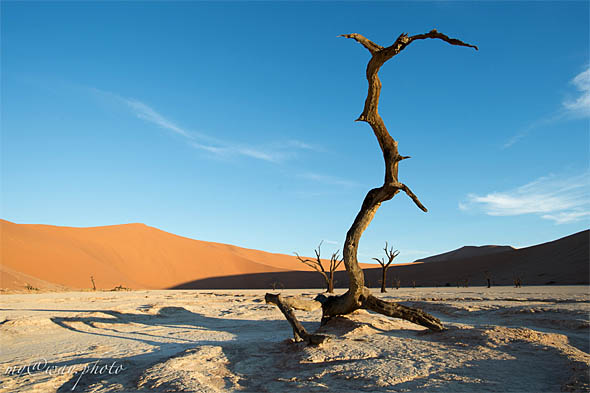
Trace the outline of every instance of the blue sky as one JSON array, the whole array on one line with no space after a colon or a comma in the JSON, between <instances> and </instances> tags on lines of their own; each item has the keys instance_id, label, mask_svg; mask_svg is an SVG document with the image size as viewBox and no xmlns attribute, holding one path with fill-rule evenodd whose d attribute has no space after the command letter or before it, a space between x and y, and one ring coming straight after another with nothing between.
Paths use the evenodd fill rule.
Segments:
<instances>
[{"instance_id":1,"label":"blue sky","mask_svg":"<svg viewBox=\"0 0 590 393\"><path fill-rule=\"evenodd\" d=\"M401 33L418 34L434 29L479 46L479 51L432 40L415 42L380 70L383 86L379 111L403 154L413 157L400 163L400 180L409 185L430 211L424 214L403 193L384 203L361 240L359 258L365 261L381 255L385 240L402 252L396 261L405 262L465 245L508 244L520 247L552 240L590 227L589 140L590 94L589 50L589 2L362 2L182 2L174 3L138 2L1 2L2 218L16 222L74 226L92 226L141 222L179 235L276 252L309 254L324 239L326 252L340 247L367 191L383 183L383 159L369 125L352 121L361 113L366 93L365 68L370 54L357 43L336 35L357 32L386 47Z\"/></svg>"}]
</instances>

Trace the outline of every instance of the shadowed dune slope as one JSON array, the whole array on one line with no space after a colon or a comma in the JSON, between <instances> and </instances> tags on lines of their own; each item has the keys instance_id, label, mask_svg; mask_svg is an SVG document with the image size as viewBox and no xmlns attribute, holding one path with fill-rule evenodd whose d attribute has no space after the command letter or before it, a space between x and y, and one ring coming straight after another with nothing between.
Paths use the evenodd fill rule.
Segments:
<instances>
[{"instance_id":1,"label":"shadowed dune slope","mask_svg":"<svg viewBox=\"0 0 590 393\"><path fill-rule=\"evenodd\" d=\"M468 279L468 285L482 286L486 284L486 271L490 275L493 285L512 285L514 277L520 277L524 285L543 285L547 284L570 285L577 284L588 285L590 281L590 231L586 230L551 242L520 249L514 249L509 247L507 251L490 253L465 258L451 259L428 263L417 262L409 264L392 265L388 271L388 287L391 287L394 278L399 278L402 286L409 287L414 280L417 286L456 286L459 282L462 286ZM323 288L323 283L320 276L311 272L269 272L258 274L248 274L189 281L174 287L183 289L192 288L212 289L249 288L265 289L274 284L279 288ZM364 267L366 286L380 287L381 267L369 268ZM346 272L338 272L335 277L337 287L345 287L349 284Z\"/></svg>"},{"instance_id":2,"label":"shadowed dune slope","mask_svg":"<svg viewBox=\"0 0 590 393\"><path fill-rule=\"evenodd\" d=\"M94 277L98 289L110 289L119 285L131 288L168 288L189 281L219 276L299 270L311 270L292 256L242 248L230 245L195 240L175 235L141 224L131 224L84 228L61 227L47 225L17 224L0 219L1 253L0 288L23 288L26 283L42 289L53 289L52 284L74 288L92 288L90 276Z\"/></svg>"},{"instance_id":3,"label":"shadowed dune slope","mask_svg":"<svg viewBox=\"0 0 590 393\"><path fill-rule=\"evenodd\" d=\"M452 258L437 262L423 263L419 262L390 269L388 273L389 277L399 277L403 286L409 286L412 280L416 280L417 284L422 286L453 285L468 280L470 285L485 285L487 271L493 284L500 285L508 285L513 283L514 278L520 277L525 285L564 284L590 284L590 231L586 230L557 240L529 247L460 258ZM365 273L369 281L377 281L380 273L377 269L371 269Z\"/></svg>"},{"instance_id":4,"label":"shadowed dune slope","mask_svg":"<svg viewBox=\"0 0 590 393\"><path fill-rule=\"evenodd\" d=\"M416 260L415 262L423 262L427 263L432 262L440 262L459 259L489 255L514 250L514 248L510 246L505 246L488 245L484 246L465 246L455 250L421 259Z\"/></svg>"}]
</instances>

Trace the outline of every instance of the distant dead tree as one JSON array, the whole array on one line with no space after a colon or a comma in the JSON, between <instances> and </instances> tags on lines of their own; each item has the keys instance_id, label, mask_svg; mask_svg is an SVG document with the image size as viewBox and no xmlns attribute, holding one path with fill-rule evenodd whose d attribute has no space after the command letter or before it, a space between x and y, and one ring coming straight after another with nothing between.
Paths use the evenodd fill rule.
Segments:
<instances>
[{"instance_id":1,"label":"distant dead tree","mask_svg":"<svg viewBox=\"0 0 590 393\"><path fill-rule=\"evenodd\" d=\"M489 271L485 271L485 275L487 282L487 288L491 288L491 275Z\"/></svg>"},{"instance_id":2,"label":"distant dead tree","mask_svg":"<svg viewBox=\"0 0 590 393\"><path fill-rule=\"evenodd\" d=\"M110 290L111 291L129 291L132 289L122 286L124 285L119 285Z\"/></svg>"},{"instance_id":3,"label":"distant dead tree","mask_svg":"<svg viewBox=\"0 0 590 393\"><path fill-rule=\"evenodd\" d=\"M322 309L322 326L332 317L349 314L358 309L367 309L387 316L404 319L439 332L444 328L440 320L420 310L408 307L392 302L387 302L375 297L365 285L365 279L356 257L361 236L372 220L376 212L382 203L391 199L401 191L407 194L420 210L428 211L408 186L398 180L398 163L410 157L401 155L398 151L398 142L391 136L378 112L378 105L381 88L381 82L378 76L379 69L388 61L408 47L413 42L426 39L440 39L452 45L470 47L478 50L476 47L433 30L427 33L410 36L402 33L391 46L383 47L359 34L346 34L341 37L354 39L370 52L371 56L367 66L366 73L368 84L368 91L363 110L357 121L367 122L371 127L381 149L385 163L385 175L383 185L372 189L368 192L355 219L347 233L343 249L343 259L349 278L349 289L345 294L337 296L318 295L314 300L306 300L299 297L285 297L275 294L267 293L265 297L266 302L276 304L293 328L296 341L301 339L310 344L321 344L327 336L308 333L295 316L293 309L309 310ZM419 103L424 108L428 103Z\"/></svg>"},{"instance_id":4,"label":"distant dead tree","mask_svg":"<svg viewBox=\"0 0 590 393\"><path fill-rule=\"evenodd\" d=\"M516 276L518 277L515 277L513 281L515 286L515 288L518 288L522 287L522 278L521 280L520 276Z\"/></svg>"},{"instance_id":5,"label":"distant dead tree","mask_svg":"<svg viewBox=\"0 0 590 393\"><path fill-rule=\"evenodd\" d=\"M469 287L469 277L462 279L462 286L466 288Z\"/></svg>"},{"instance_id":6,"label":"distant dead tree","mask_svg":"<svg viewBox=\"0 0 590 393\"><path fill-rule=\"evenodd\" d=\"M412 287L415 288L416 288L416 281L414 280L412 280Z\"/></svg>"},{"instance_id":7,"label":"distant dead tree","mask_svg":"<svg viewBox=\"0 0 590 393\"><path fill-rule=\"evenodd\" d=\"M95 277L91 276L90 277L92 283L93 289L93 291L96 291L96 287L95 283L94 278Z\"/></svg>"},{"instance_id":8,"label":"distant dead tree","mask_svg":"<svg viewBox=\"0 0 590 393\"><path fill-rule=\"evenodd\" d=\"M394 277L393 282L392 288L399 289L401 285L401 279L400 281L399 277Z\"/></svg>"},{"instance_id":9,"label":"distant dead tree","mask_svg":"<svg viewBox=\"0 0 590 393\"><path fill-rule=\"evenodd\" d=\"M324 278L326 284L327 290L326 292L330 293L334 293L334 274L337 269L343 261L339 255L339 250L332 254L330 261L328 270L325 269L320 258L322 241L320 243L315 251L316 257L315 259L304 259L296 253L295 254L298 260L308 266L312 268L321 274Z\"/></svg>"},{"instance_id":10,"label":"distant dead tree","mask_svg":"<svg viewBox=\"0 0 590 393\"><path fill-rule=\"evenodd\" d=\"M381 289L381 293L386 293L386 277L387 271L396 256L397 257L399 254L399 250L393 250L394 247L388 248L388 244L386 241L384 250L387 258L387 263L383 257L381 259L377 258L372 258L375 260L381 265L382 269Z\"/></svg>"}]
</instances>

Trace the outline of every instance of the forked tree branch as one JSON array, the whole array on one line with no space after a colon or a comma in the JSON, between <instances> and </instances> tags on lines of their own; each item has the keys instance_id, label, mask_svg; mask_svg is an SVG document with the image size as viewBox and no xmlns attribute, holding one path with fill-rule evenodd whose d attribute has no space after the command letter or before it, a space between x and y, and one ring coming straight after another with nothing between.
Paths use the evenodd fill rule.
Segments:
<instances>
[{"instance_id":1,"label":"forked tree branch","mask_svg":"<svg viewBox=\"0 0 590 393\"><path fill-rule=\"evenodd\" d=\"M339 250L332 254L330 261L330 272L332 272L336 271L343 261L343 259L340 259L339 252Z\"/></svg>"},{"instance_id":2,"label":"forked tree branch","mask_svg":"<svg viewBox=\"0 0 590 393\"><path fill-rule=\"evenodd\" d=\"M393 261L399 254L399 250L393 250L393 247L389 248L388 249L388 244L386 241L384 249L386 255L388 259L388 261L385 265L385 267L389 267Z\"/></svg>"},{"instance_id":3,"label":"forked tree branch","mask_svg":"<svg viewBox=\"0 0 590 393\"><path fill-rule=\"evenodd\" d=\"M416 195L411 191L409 187L402 183L400 183L400 189L403 191L413 200L417 207L421 209L422 211L426 212L428 211L426 207L422 204Z\"/></svg>"},{"instance_id":4,"label":"forked tree branch","mask_svg":"<svg viewBox=\"0 0 590 393\"><path fill-rule=\"evenodd\" d=\"M428 33L415 35L410 37L408 44L416 40L420 40L428 38L433 39L440 39L452 45L470 47L478 50L477 46L466 43L458 39L451 38L439 32L435 28Z\"/></svg>"},{"instance_id":5,"label":"forked tree branch","mask_svg":"<svg viewBox=\"0 0 590 393\"><path fill-rule=\"evenodd\" d=\"M354 39L362 45L367 49L373 54L383 49L383 47L375 43L361 35L356 33L351 33L353 34L346 34L340 35L337 37L342 37Z\"/></svg>"},{"instance_id":6,"label":"forked tree branch","mask_svg":"<svg viewBox=\"0 0 590 393\"><path fill-rule=\"evenodd\" d=\"M376 261L383 267L385 267L386 264L383 258L379 259L380 258L371 258Z\"/></svg>"},{"instance_id":7,"label":"forked tree branch","mask_svg":"<svg viewBox=\"0 0 590 393\"><path fill-rule=\"evenodd\" d=\"M300 254L295 253L296 256L299 261L308 266L312 268L323 275L327 277L326 274L325 270L320 260L318 263L318 261L307 259L303 259L303 258L298 255Z\"/></svg>"},{"instance_id":8,"label":"forked tree branch","mask_svg":"<svg viewBox=\"0 0 590 393\"><path fill-rule=\"evenodd\" d=\"M321 250L322 240L315 251L316 256L315 260L309 259L305 259L300 256L296 252L294 253L299 261L307 266L312 268L321 274L326 282L327 290L329 293L333 293L334 279L334 274L337 269L344 260L339 260L339 250L332 254L329 263L329 270L325 269L321 257Z\"/></svg>"}]
</instances>

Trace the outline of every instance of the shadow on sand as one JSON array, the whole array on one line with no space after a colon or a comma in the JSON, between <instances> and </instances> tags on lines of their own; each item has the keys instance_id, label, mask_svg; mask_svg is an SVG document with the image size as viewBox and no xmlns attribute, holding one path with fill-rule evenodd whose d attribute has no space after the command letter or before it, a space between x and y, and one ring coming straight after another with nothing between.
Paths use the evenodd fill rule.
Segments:
<instances>
[{"instance_id":1,"label":"shadow on sand","mask_svg":"<svg viewBox=\"0 0 590 393\"><path fill-rule=\"evenodd\" d=\"M31 311L86 313L93 315L68 317L52 317L50 321L65 329L80 334L104 337L115 340L132 340L149 346L148 352L126 357L114 355L109 357L83 354L72 359L50 363L48 367L75 367L81 371L84 365L108 366L114 363L124 368L118 372L84 373L78 372L58 388L56 392L113 391L230 391L261 392L294 391L379 391L420 390L421 386L435 379L436 385L428 384L428 391L496 391L508 388L515 391L546 391L550 388L559 388L563 374L559 364L564 358L555 351L539 352L539 359L545 357L557 366L550 372L540 367L531 370L530 364L534 347L529 345L520 349L506 346L498 349L505 354L504 359L465 359L472 356L474 346L485 348L487 340L483 328L464 329L453 327L441 333L401 329L383 330L369 323L343 318L331 322L320 330L335 338L323 348L314 348L288 341L291 330L284 319L260 320L209 317L180 307L163 307L154 314L147 314L139 307L140 313L105 310L89 310L39 309ZM160 379L158 366L173 358L182 358L185 354L208 346L218 348L228 361L222 365L228 369L232 377L222 376L215 387L204 386L204 390L184 385L182 380ZM332 355L343 350L342 355L347 354L346 344L357 340L341 337L366 325L377 330L382 339L393 338L423 342L422 347L435 349L430 353L403 354L391 348L378 349L378 341L374 342L368 337L359 337L360 341L367 341L366 348L377 348L376 354L355 359ZM371 376L373 367L384 363L393 370L403 370L403 364L432 363L433 369L424 376L417 375L385 386L377 385ZM174 336L166 329L180 329L187 331L211 332L211 336L199 335L206 339L190 339ZM147 374L152 378L152 385L138 387L139 383ZM320 323L304 322L305 327L311 331L318 329ZM457 367L442 358L457 357ZM210 367L217 367L215 357L204 361L213 363ZM519 381L519 374L535 376ZM209 367L208 363L198 363L201 367ZM149 372L155 366L156 374Z\"/></svg>"},{"instance_id":2,"label":"shadow on sand","mask_svg":"<svg viewBox=\"0 0 590 393\"><path fill-rule=\"evenodd\" d=\"M272 342L267 339L257 341L259 331L290 331L285 320L245 320L209 317L189 311L182 307L163 307L155 314L124 313L111 310L88 310L84 312L105 314L105 316L73 317L52 317L52 321L63 328L83 334L137 341L151 346L150 352L129 357L113 357L107 358L83 357L70 361L52 364L58 367L63 365L84 364L97 362L101 365L121 364L125 369L117 374L105 372L101 375L94 375L90 372L80 378L79 374L75 375L66 383L59 388L56 392L70 392L74 386L76 391L86 391L100 385L126 391L135 391L139 380L147 369L172 357L181 356L186 350L209 345L221 347L231 366L243 360L245 355L240 347L247 346L253 351L258 351L269 356L278 355L284 352L285 342ZM211 331L212 335L218 332L230 333L233 337L228 340L210 339L189 339L171 336L163 328L180 328L187 330ZM241 374L239 384L247 388L250 384L248 376ZM130 324L138 327L132 333L133 337L129 337L130 331L121 331L122 328L128 328ZM173 391L171 386L162 385L158 391ZM164 330L163 334L153 334L150 330ZM309 322L306 327L310 329L318 328ZM226 388L231 389L232 385L228 382ZM48 311L71 311L69 310L44 310ZM85 311L71 310L77 313Z\"/></svg>"}]
</instances>

